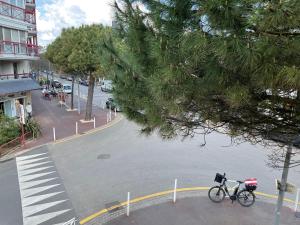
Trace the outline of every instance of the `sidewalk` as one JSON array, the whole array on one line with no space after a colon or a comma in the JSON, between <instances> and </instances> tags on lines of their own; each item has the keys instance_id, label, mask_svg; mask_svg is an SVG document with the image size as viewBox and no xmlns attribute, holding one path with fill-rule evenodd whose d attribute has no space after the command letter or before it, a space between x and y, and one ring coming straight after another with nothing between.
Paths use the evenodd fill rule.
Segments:
<instances>
[{"instance_id":1,"label":"sidewalk","mask_svg":"<svg viewBox=\"0 0 300 225\"><path fill-rule=\"evenodd\" d=\"M272 225L274 221L274 215L275 205L273 204L261 201L257 201L254 205L248 208L240 206L236 201L232 204L230 200L226 200L221 203L214 203L209 200L208 197L192 197L188 198L180 199L174 204L170 202L152 206L146 208L131 212L129 217L124 215L107 223L107 225L185 225ZM297 219L291 209L283 207L281 215L281 225L293 225L300 224L300 218Z\"/></svg>"},{"instance_id":2,"label":"sidewalk","mask_svg":"<svg viewBox=\"0 0 300 225\"><path fill-rule=\"evenodd\" d=\"M55 128L56 134L56 140L62 139L76 134L76 122L78 122L78 134L81 134L85 132L94 128L94 122L82 123L79 121L85 118L85 109L86 101L82 99L80 103L81 107L81 114L78 113L78 111L67 111L66 105L60 106L58 99L47 100L42 97L41 91L33 91L32 94L33 116L40 124L42 133L42 136L35 140L28 142L25 147L26 149L38 146L53 141L53 128ZM96 122L96 128L106 124L108 110L104 110L98 107L93 106L93 114L92 118L96 117L95 118ZM78 98L74 97L74 108L77 108L77 99ZM65 101L68 106L70 105L71 96ZM112 120L114 117L114 113L112 113Z\"/></svg>"}]
</instances>

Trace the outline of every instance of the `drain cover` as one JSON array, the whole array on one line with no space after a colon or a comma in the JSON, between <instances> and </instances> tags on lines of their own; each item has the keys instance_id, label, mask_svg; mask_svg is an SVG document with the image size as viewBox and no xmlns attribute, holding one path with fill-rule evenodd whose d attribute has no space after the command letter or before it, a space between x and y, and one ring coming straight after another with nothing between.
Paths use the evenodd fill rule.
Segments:
<instances>
[{"instance_id":1,"label":"drain cover","mask_svg":"<svg viewBox=\"0 0 300 225\"><path fill-rule=\"evenodd\" d=\"M97 156L97 159L108 159L112 156L109 154L101 154Z\"/></svg>"},{"instance_id":2,"label":"drain cover","mask_svg":"<svg viewBox=\"0 0 300 225\"><path fill-rule=\"evenodd\" d=\"M109 203L105 204L105 208L107 209L109 213L112 213L119 210L123 208L124 207L119 204L122 204L118 201L116 201Z\"/></svg>"}]
</instances>

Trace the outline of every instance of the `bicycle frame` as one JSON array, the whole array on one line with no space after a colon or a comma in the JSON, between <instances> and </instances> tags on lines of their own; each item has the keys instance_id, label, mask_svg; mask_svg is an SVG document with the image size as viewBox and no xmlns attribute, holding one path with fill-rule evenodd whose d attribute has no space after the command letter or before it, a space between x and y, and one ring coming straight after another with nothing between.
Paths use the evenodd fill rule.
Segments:
<instances>
[{"instance_id":1,"label":"bicycle frame","mask_svg":"<svg viewBox=\"0 0 300 225\"><path fill-rule=\"evenodd\" d=\"M228 180L225 178L220 186L220 187L224 189L225 192L228 197L232 197L236 196L239 190L241 183L238 182L234 180ZM233 193L232 195L230 194L226 184L227 180L229 182L235 183L237 184L232 187L228 187L231 189L233 189Z\"/></svg>"}]
</instances>

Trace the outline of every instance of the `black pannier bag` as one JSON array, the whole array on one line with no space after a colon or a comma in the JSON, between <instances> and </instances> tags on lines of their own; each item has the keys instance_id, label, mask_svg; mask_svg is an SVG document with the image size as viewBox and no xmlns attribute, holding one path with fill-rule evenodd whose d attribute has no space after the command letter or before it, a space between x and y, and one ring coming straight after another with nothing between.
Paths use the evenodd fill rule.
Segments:
<instances>
[{"instance_id":1,"label":"black pannier bag","mask_svg":"<svg viewBox=\"0 0 300 225\"><path fill-rule=\"evenodd\" d=\"M249 178L251 179L246 179L245 182L245 187L247 191L252 191L256 190L257 186L257 179L255 178Z\"/></svg>"},{"instance_id":2,"label":"black pannier bag","mask_svg":"<svg viewBox=\"0 0 300 225\"><path fill-rule=\"evenodd\" d=\"M218 173L216 173L215 180L213 181L220 183L222 183L224 176Z\"/></svg>"}]
</instances>

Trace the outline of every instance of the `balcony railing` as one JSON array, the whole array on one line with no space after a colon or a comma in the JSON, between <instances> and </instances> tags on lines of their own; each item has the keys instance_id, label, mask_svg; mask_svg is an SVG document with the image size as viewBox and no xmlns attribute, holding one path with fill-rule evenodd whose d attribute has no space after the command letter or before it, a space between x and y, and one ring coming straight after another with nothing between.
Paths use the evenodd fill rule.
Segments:
<instances>
[{"instance_id":1,"label":"balcony railing","mask_svg":"<svg viewBox=\"0 0 300 225\"><path fill-rule=\"evenodd\" d=\"M26 3L31 4L35 4L35 0L26 0Z\"/></svg>"},{"instance_id":2,"label":"balcony railing","mask_svg":"<svg viewBox=\"0 0 300 225\"><path fill-rule=\"evenodd\" d=\"M16 42L6 41L1 41L0 44L0 55L3 54L23 55L30 56L38 56L38 46L30 44Z\"/></svg>"},{"instance_id":3,"label":"balcony railing","mask_svg":"<svg viewBox=\"0 0 300 225\"><path fill-rule=\"evenodd\" d=\"M30 23L35 24L36 22L35 10L26 10L22 8L7 3L2 1L0 1L0 15L1 15L24 21Z\"/></svg>"},{"instance_id":4,"label":"balcony railing","mask_svg":"<svg viewBox=\"0 0 300 225\"><path fill-rule=\"evenodd\" d=\"M13 74L1 74L0 72L0 80L7 80L27 78L31 78L33 76L29 73L25 73Z\"/></svg>"}]
</instances>

